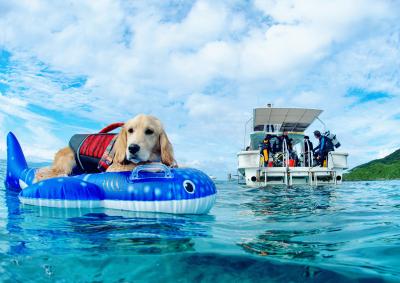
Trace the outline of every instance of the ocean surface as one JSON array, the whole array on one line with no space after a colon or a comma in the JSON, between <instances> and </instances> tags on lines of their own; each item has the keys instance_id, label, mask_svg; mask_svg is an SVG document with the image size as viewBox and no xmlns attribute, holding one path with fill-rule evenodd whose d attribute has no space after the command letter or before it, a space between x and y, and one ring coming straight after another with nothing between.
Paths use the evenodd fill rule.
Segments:
<instances>
[{"instance_id":1,"label":"ocean surface","mask_svg":"<svg viewBox=\"0 0 400 283\"><path fill-rule=\"evenodd\" d=\"M218 196L216 204L209 214L200 216L141 213L99 209L89 210L43 208L19 204L17 194L4 190L5 161L0 160L0 282L101 282L315 282L400 282L400 181L380 182L349 182L339 186L319 187L270 187L254 189L239 185L235 182L217 181Z\"/></svg>"}]
</instances>

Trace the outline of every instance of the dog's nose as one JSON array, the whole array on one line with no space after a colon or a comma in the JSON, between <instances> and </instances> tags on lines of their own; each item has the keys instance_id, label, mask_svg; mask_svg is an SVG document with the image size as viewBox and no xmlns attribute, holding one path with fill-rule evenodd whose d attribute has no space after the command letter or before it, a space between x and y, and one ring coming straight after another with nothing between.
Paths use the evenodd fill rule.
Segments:
<instances>
[{"instance_id":1,"label":"dog's nose","mask_svg":"<svg viewBox=\"0 0 400 283\"><path fill-rule=\"evenodd\" d=\"M129 145L128 149L131 154L135 154L136 153L140 150L140 146L136 144L132 144L130 145Z\"/></svg>"}]
</instances>

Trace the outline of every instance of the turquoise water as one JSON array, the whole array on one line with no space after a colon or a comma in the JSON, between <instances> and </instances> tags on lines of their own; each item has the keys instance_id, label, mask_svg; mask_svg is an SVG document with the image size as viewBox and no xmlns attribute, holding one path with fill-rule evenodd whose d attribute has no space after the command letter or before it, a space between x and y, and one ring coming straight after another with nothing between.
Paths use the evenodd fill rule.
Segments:
<instances>
[{"instance_id":1,"label":"turquoise water","mask_svg":"<svg viewBox=\"0 0 400 283\"><path fill-rule=\"evenodd\" d=\"M137 213L112 210L70 210L33 207L19 204L16 194L6 192L3 184L5 167L4 160L0 163L0 282L37 281L67 282L76 281L137 282L326 282L366 281L371 282L387 281L400 282L400 181L382 182L354 182L335 187L271 187L259 189L250 189L231 182L217 182L218 194L217 203L208 215L198 216L188 215L178 216L163 214Z\"/></svg>"}]
</instances>

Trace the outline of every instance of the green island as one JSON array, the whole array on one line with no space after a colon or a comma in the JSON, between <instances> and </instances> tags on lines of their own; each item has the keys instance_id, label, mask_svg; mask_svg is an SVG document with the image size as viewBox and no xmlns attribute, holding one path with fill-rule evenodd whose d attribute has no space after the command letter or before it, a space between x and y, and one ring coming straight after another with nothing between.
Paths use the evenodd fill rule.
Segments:
<instances>
[{"instance_id":1,"label":"green island","mask_svg":"<svg viewBox=\"0 0 400 283\"><path fill-rule=\"evenodd\" d=\"M344 180L347 181L373 180L385 180L400 179L400 149L381 159L377 159L353 168L348 173L344 174Z\"/></svg>"}]
</instances>

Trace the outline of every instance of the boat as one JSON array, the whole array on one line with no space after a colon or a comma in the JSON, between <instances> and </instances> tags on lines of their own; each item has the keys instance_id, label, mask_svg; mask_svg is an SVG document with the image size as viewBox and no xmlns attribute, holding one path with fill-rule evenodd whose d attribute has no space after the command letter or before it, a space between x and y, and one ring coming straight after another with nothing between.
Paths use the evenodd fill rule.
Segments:
<instances>
[{"instance_id":1,"label":"boat","mask_svg":"<svg viewBox=\"0 0 400 283\"><path fill-rule=\"evenodd\" d=\"M277 108L268 103L267 107L257 108L253 109L253 117L246 122L243 149L237 153L239 181L251 187L260 187L270 185L329 185L342 183L343 179L343 171L348 168L347 162L348 152L332 151L328 153L327 158L324 162L322 167L317 165L314 159L312 152L305 152L305 132L314 121L319 120L323 127L323 134L336 137L326 130L326 124L318 117L323 111L318 109L296 108ZM293 144L290 150L287 144L283 143L281 151L272 155L266 165L261 154L260 146L264 138L268 134L275 136L280 136L286 133ZM294 155L297 157L295 162L292 157Z\"/></svg>"}]
</instances>

